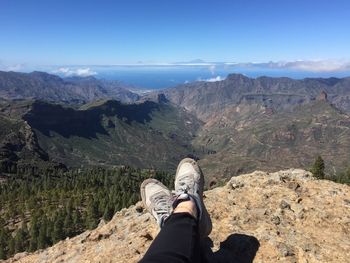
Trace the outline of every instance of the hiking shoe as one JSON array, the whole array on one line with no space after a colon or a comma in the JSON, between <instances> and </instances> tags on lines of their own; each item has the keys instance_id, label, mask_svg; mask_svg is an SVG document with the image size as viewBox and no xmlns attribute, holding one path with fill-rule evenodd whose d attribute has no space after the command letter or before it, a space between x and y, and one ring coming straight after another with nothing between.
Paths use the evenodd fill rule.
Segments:
<instances>
[{"instance_id":1,"label":"hiking shoe","mask_svg":"<svg viewBox=\"0 0 350 263\"><path fill-rule=\"evenodd\" d=\"M176 199L182 199L186 200L186 195L195 202L197 209L198 214L197 218L199 223L199 233L201 238L207 237L210 233L212 229L212 225L210 217L208 213L204 204L203 199L204 177L202 172L196 161L190 158L185 158L178 164L175 180L175 204L179 203Z\"/></svg>"},{"instance_id":2,"label":"hiking shoe","mask_svg":"<svg viewBox=\"0 0 350 263\"><path fill-rule=\"evenodd\" d=\"M148 212L152 214L156 220L159 226L162 227L166 219L168 218L172 211L172 197L171 193L167 187L162 184L162 183L155 179L150 178L145 180L141 185L141 189L140 190L143 203Z\"/></svg>"}]
</instances>

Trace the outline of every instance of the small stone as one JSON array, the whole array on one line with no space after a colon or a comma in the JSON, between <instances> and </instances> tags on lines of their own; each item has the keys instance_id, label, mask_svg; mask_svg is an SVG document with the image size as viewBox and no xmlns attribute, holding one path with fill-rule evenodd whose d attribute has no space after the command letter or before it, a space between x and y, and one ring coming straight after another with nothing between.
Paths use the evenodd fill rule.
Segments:
<instances>
[{"instance_id":1,"label":"small stone","mask_svg":"<svg viewBox=\"0 0 350 263\"><path fill-rule=\"evenodd\" d=\"M106 225L106 223L104 219L101 219L98 225L98 227L100 227Z\"/></svg>"},{"instance_id":2,"label":"small stone","mask_svg":"<svg viewBox=\"0 0 350 263\"><path fill-rule=\"evenodd\" d=\"M244 219L242 223L245 224L249 223L251 220L250 218L245 218L247 219Z\"/></svg>"},{"instance_id":3,"label":"small stone","mask_svg":"<svg viewBox=\"0 0 350 263\"><path fill-rule=\"evenodd\" d=\"M282 200L280 204L280 208L283 209L290 209L291 207L289 203L288 203L284 200Z\"/></svg>"},{"instance_id":4,"label":"small stone","mask_svg":"<svg viewBox=\"0 0 350 263\"><path fill-rule=\"evenodd\" d=\"M330 193L333 197L334 196L338 195L338 192L334 190L330 191Z\"/></svg>"},{"instance_id":5,"label":"small stone","mask_svg":"<svg viewBox=\"0 0 350 263\"><path fill-rule=\"evenodd\" d=\"M302 247L302 248L304 252L308 252L311 251L311 245L309 244L304 244Z\"/></svg>"},{"instance_id":6,"label":"small stone","mask_svg":"<svg viewBox=\"0 0 350 263\"><path fill-rule=\"evenodd\" d=\"M287 186L288 188L293 190L295 191L299 191L300 189L300 184L294 181L290 181L292 182L289 182Z\"/></svg>"},{"instance_id":7,"label":"small stone","mask_svg":"<svg viewBox=\"0 0 350 263\"><path fill-rule=\"evenodd\" d=\"M295 254L291 248L286 245L282 243L280 243L279 248L278 246L280 252L282 255L282 256L286 257L290 256L294 256Z\"/></svg>"},{"instance_id":8,"label":"small stone","mask_svg":"<svg viewBox=\"0 0 350 263\"><path fill-rule=\"evenodd\" d=\"M231 188L234 190L235 189L244 187L244 183L235 181L234 180L231 184Z\"/></svg>"},{"instance_id":9,"label":"small stone","mask_svg":"<svg viewBox=\"0 0 350 263\"><path fill-rule=\"evenodd\" d=\"M135 207L136 212L141 213L143 212L143 207L141 206L136 206L136 209Z\"/></svg>"},{"instance_id":10,"label":"small stone","mask_svg":"<svg viewBox=\"0 0 350 263\"><path fill-rule=\"evenodd\" d=\"M346 205L350 206L350 200L346 199L344 201Z\"/></svg>"},{"instance_id":11,"label":"small stone","mask_svg":"<svg viewBox=\"0 0 350 263\"><path fill-rule=\"evenodd\" d=\"M279 217L277 216L273 216L271 220L273 224L278 225L279 225L281 221Z\"/></svg>"},{"instance_id":12,"label":"small stone","mask_svg":"<svg viewBox=\"0 0 350 263\"><path fill-rule=\"evenodd\" d=\"M276 180L270 179L265 183L268 185L275 185L279 183L275 181Z\"/></svg>"},{"instance_id":13,"label":"small stone","mask_svg":"<svg viewBox=\"0 0 350 263\"><path fill-rule=\"evenodd\" d=\"M284 182L290 181L290 179L289 175L285 174L281 174L283 175L280 175L280 181L286 183Z\"/></svg>"},{"instance_id":14,"label":"small stone","mask_svg":"<svg viewBox=\"0 0 350 263\"><path fill-rule=\"evenodd\" d=\"M153 238L150 233L146 233L145 235L141 235L148 240L151 240L149 241L153 240Z\"/></svg>"},{"instance_id":15,"label":"small stone","mask_svg":"<svg viewBox=\"0 0 350 263\"><path fill-rule=\"evenodd\" d=\"M301 213L298 215L298 219L302 220L303 218L304 220L304 215L305 214Z\"/></svg>"}]
</instances>

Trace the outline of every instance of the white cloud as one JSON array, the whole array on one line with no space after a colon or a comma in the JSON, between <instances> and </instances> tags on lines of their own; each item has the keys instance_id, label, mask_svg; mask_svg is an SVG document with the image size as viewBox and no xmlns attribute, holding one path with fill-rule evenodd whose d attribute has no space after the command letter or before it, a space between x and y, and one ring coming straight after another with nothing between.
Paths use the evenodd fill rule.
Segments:
<instances>
[{"instance_id":1,"label":"white cloud","mask_svg":"<svg viewBox=\"0 0 350 263\"><path fill-rule=\"evenodd\" d=\"M76 68L62 67L52 71L54 73L63 75L67 77L70 76L78 76L83 77L97 75L97 72L96 72L92 70L88 67L84 68Z\"/></svg>"},{"instance_id":2,"label":"white cloud","mask_svg":"<svg viewBox=\"0 0 350 263\"><path fill-rule=\"evenodd\" d=\"M272 62L263 63L259 62L241 63L233 65L231 66L244 67L255 67L260 68L281 69L298 70L302 71L315 72L333 72L350 71L350 61L344 60L298 60L296 61L288 61Z\"/></svg>"},{"instance_id":3,"label":"white cloud","mask_svg":"<svg viewBox=\"0 0 350 263\"><path fill-rule=\"evenodd\" d=\"M284 65L281 65L286 68L295 69L304 71L323 72L333 72L350 70L350 62L335 60L324 60L322 61L301 61L289 62Z\"/></svg>"},{"instance_id":4,"label":"white cloud","mask_svg":"<svg viewBox=\"0 0 350 263\"><path fill-rule=\"evenodd\" d=\"M24 66L23 64L6 64L1 61L0 62L0 70L7 71L19 71L23 70Z\"/></svg>"},{"instance_id":5,"label":"white cloud","mask_svg":"<svg viewBox=\"0 0 350 263\"><path fill-rule=\"evenodd\" d=\"M226 79L220 76L218 76L211 78L207 79L203 79L199 78L198 81L213 82L215 82L224 80Z\"/></svg>"},{"instance_id":6,"label":"white cloud","mask_svg":"<svg viewBox=\"0 0 350 263\"><path fill-rule=\"evenodd\" d=\"M7 71L21 71L19 70L23 69L23 64L18 64L14 65L11 65L7 67Z\"/></svg>"},{"instance_id":7,"label":"white cloud","mask_svg":"<svg viewBox=\"0 0 350 263\"><path fill-rule=\"evenodd\" d=\"M211 65L210 67L209 65L209 69L212 75L216 74L215 73L216 66L215 65Z\"/></svg>"}]
</instances>

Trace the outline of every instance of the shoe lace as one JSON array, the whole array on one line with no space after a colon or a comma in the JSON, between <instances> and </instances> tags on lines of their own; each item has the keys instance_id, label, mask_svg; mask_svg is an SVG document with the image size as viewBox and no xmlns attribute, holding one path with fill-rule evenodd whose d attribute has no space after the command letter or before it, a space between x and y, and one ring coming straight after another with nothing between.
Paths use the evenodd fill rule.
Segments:
<instances>
[{"instance_id":1,"label":"shoe lace","mask_svg":"<svg viewBox=\"0 0 350 263\"><path fill-rule=\"evenodd\" d=\"M161 216L166 215L168 215L170 210L171 204L170 205L170 200L168 200L167 196L164 195L160 193L160 194L153 197L154 206L153 208L155 212Z\"/></svg>"},{"instance_id":2,"label":"shoe lace","mask_svg":"<svg viewBox=\"0 0 350 263\"><path fill-rule=\"evenodd\" d=\"M188 193L188 192L194 184L194 180L192 174L190 173L186 173L181 176L178 182L178 188L176 192L176 195L179 195L183 193Z\"/></svg>"}]
</instances>

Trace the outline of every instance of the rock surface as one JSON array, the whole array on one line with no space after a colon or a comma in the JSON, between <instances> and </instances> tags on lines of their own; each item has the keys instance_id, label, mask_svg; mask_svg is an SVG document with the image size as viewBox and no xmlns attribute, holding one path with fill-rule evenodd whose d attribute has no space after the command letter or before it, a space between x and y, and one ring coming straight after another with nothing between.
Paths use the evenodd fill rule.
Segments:
<instances>
[{"instance_id":1,"label":"rock surface","mask_svg":"<svg viewBox=\"0 0 350 263\"><path fill-rule=\"evenodd\" d=\"M225 186L205 192L205 202L213 222L213 230L203 251L207 256L210 262L349 262L350 254L350 187L323 180L315 180L307 171L296 169L292 169L274 173L256 172L232 178ZM112 220L106 224L101 223L97 230L87 231L76 237L62 241L50 248L32 254L22 253L4 262L136 262L140 260L159 230L153 218L138 204L116 213Z\"/></svg>"}]
</instances>

